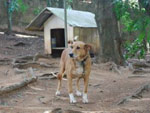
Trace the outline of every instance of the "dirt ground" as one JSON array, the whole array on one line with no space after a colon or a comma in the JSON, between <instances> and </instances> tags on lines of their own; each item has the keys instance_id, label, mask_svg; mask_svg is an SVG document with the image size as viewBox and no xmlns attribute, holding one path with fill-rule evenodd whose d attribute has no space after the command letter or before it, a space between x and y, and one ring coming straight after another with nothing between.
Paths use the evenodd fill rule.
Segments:
<instances>
[{"instance_id":1,"label":"dirt ground","mask_svg":"<svg viewBox=\"0 0 150 113\"><path fill-rule=\"evenodd\" d=\"M92 70L90 78L88 92L89 100L89 104L82 104L82 97L76 97L77 101L77 104L70 104L67 91L67 85L66 80L63 81L63 85L61 91L61 96L55 96L55 93L57 85L57 79L42 79L44 80L38 79L37 81L30 84L22 88L6 94L0 95L0 113L42 113L47 110L50 111L53 109L58 108L74 110L81 111L89 113L150 113L150 94L149 90L143 91L140 97L130 98L122 104L118 105L119 102L125 98L131 95L135 92L142 86L147 83L150 83L150 74L138 74L138 76L134 74L126 67L120 67L121 75L116 72L110 70L111 65L109 63L105 64L95 64L95 62L92 66ZM16 36L7 36L0 33L0 60L5 59L9 59L11 60L18 57L28 55L34 55L38 52L39 53L43 53L43 38L20 38ZM12 65L8 63L9 64L0 65L0 88L16 83L21 80L26 76L26 73L19 73L21 74L16 73ZM38 60L38 62L43 62L48 64L52 64L51 68L44 67L36 68L34 70L35 75L39 75L43 73L57 72L59 69L59 58L55 58L43 59L43 58ZM81 79L80 86L81 86L81 92L83 88L83 82Z\"/></svg>"}]
</instances>

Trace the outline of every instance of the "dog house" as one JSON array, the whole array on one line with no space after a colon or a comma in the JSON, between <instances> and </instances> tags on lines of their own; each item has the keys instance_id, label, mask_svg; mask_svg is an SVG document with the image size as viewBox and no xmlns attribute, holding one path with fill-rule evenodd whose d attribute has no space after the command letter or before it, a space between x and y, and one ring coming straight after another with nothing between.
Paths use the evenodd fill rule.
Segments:
<instances>
[{"instance_id":1,"label":"dog house","mask_svg":"<svg viewBox=\"0 0 150 113\"><path fill-rule=\"evenodd\" d=\"M64 9L58 8L52 8L48 7L43 10L42 10L40 14L36 17L32 21L26 28L27 30L34 31L43 31L44 29L44 35L45 53L48 54L52 54L60 51L60 52L65 48L65 44L64 25ZM95 20L95 16L93 13L81 11L73 10L67 10L67 26L68 40L73 40L74 37L77 36L79 37L78 40L93 44L95 49L94 48L95 52L99 49L99 39L97 27Z\"/></svg>"}]
</instances>

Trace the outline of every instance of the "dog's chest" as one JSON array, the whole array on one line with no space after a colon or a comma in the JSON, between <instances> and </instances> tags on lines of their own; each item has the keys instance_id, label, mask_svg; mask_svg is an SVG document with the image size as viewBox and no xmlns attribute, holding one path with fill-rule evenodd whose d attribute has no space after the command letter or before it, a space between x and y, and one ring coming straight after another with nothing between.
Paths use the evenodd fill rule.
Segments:
<instances>
[{"instance_id":1,"label":"dog's chest","mask_svg":"<svg viewBox=\"0 0 150 113\"><path fill-rule=\"evenodd\" d=\"M73 70L73 74L77 76L80 76L84 74L84 66L82 62L75 62L75 69Z\"/></svg>"}]
</instances>

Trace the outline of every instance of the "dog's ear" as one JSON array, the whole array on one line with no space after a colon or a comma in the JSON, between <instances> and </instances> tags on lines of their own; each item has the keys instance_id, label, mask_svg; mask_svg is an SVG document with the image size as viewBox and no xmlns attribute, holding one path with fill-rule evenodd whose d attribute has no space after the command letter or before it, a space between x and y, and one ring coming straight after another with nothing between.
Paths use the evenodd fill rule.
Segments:
<instances>
[{"instance_id":1,"label":"dog's ear","mask_svg":"<svg viewBox=\"0 0 150 113\"><path fill-rule=\"evenodd\" d=\"M86 50L92 50L92 45L90 44L85 44L84 47Z\"/></svg>"},{"instance_id":2,"label":"dog's ear","mask_svg":"<svg viewBox=\"0 0 150 113\"><path fill-rule=\"evenodd\" d=\"M74 41L70 40L69 39L68 44L73 44L73 42Z\"/></svg>"},{"instance_id":3,"label":"dog's ear","mask_svg":"<svg viewBox=\"0 0 150 113\"><path fill-rule=\"evenodd\" d=\"M75 42L78 40L79 36L75 36L73 40Z\"/></svg>"}]
</instances>

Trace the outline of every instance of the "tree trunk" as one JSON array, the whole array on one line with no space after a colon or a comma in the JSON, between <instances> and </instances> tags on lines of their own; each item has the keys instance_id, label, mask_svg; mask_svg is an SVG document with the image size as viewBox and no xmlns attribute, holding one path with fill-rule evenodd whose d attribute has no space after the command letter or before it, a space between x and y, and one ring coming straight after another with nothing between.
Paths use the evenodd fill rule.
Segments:
<instances>
[{"instance_id":1,"label":"tree trunk","mask_svg":"<svg viewBox=\"0 0 150 113\"><path fill-rule=\"evenodd\" d=\"M64 8L64 0L59 0L58 3L58 7L60 8Z\"/></svg>"},{"instance_id":2,"label":"tree trunk","mask_svg":"<svg viewBox=\"0 0 150 113\"><path fill-rule=\"evenodd\" d=\"M11 0L8 0L7 3L7 18L8 24L8 28L6 32L6 34L11 34L12 32L12 15L10 11Z\"/></svg>"},{"instance_id":3,"label":"tree trunk","mask_svg":"<svg viewBox=\"0 0 150 113\"><path fill-rule=\"evenodd\" d=\"M64 6L63 1L65 0L50 0L50 7L63 8Z\"/></svg>"},{"instance_id":4,"label":"tree trunk","mask_svg":"<svg viewBox=\"0 0 150 113\"><path fill-rule=\"evenodd\" d=\"M47 0L47 7L50 7L51 5L51 0Z\"/></svg>"},{"instance_id":5,"label":"tree trunk","mask_svg":"<svg viewBox=\"0 0 150 113\"><path fill-rule=\"evenodd\" d=\"M99 35L100 41L100 50L99 55L100 61L104 62L111 61L115 62L117 64L123 64L123 56L121 50L121 38L119 34L118 25L117 21L116 16L113 10L113 1L115 0L94 0L93 3L95 3L96 12L95 10L96 17L96 20L98 28Z\"/></svg>"}]
</instances>

